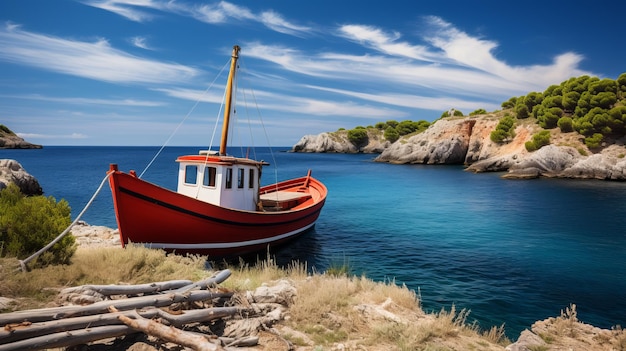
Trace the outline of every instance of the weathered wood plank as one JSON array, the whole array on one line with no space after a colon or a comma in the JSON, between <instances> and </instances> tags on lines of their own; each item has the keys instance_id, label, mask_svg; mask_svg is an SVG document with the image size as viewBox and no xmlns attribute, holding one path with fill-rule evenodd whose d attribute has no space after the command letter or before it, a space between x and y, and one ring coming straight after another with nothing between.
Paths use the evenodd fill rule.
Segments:
<instances>
[{"instance_id":1,"label":"weathered wood plank","mask_svg":"<svg viewBox=\"0 0 626 351\"><path fill-rule=\"evenodd\" d=\"M68 332L63 332L45 335L38 337L22 340L16 342L4 344L0 344L0 351L40 350L44 349L65 347L82 344L108 338L112 338L135 333L135 330L125 325L117 325L113 326L104 326Z\"/></svg>"},{"instance_id":2,"label":"weathered wood plank","mask_svg":"<svg viewBox=\"0 0 626 351\"><path fill-rule=\"evenodd\" d=\"M131 295L151 293L156 293L180 288L186 286L192 285L195 282L188 280L172 280L172 281L148 283L149 284L123 285L85 285L63 289L60 293L61 295L75 293L80 293L84 291L95 291L103 295L109 296L114 295Z\"/></svg>"},{"instance_id":3,"label":"weathered wood plank","mask_svg":"<svg viewBox=\"0 0 626 351\"><path fill-rule=\"evenodd\" d=\"M231 275L231 271L227 269L220 271L208 278L200 281L180 288L172 291L174 292L181 293L193 290L198 289L204 290L209 288L214 287L226 280Z\"/></svg>"},{"instance_id":4,"label":"weathered wood plank","mask_svg":"<svg viewBox=\"0 0 626 351\"><path fill-rule=\"evenodd\" d=\"M221 347L208 341L205 337L192 333L188 333L174 327L169 327L155 321L143 318L137 314L134 319L123 315L119 315L119 319L127 325L134 329L144 332L145 334L153 336L165 341L175 343L182 346L191 348L198 351L214 351L225 350Z\"/></svg>"},{"instance_id":5,"label":"weathered wood plank","mask_svg":"<svg viewBox=\"0 0 626 351\"><path fill-rule=\"evenodd\" d=\"M143 308L148 306L161 307L168 306L175 303L200 301L226 297L231 297L233 293L216 293L204 290L199 291L191 291L184 293L173 293L116 300L103 301L84 306L69 306L31 310L18 311L4 314L0 314L0 326L13 323L20 323L25 321L34 322L32 323L96 314L107 313L111 306L119 310L130 310Z\"/></svg>"}]
</instances>

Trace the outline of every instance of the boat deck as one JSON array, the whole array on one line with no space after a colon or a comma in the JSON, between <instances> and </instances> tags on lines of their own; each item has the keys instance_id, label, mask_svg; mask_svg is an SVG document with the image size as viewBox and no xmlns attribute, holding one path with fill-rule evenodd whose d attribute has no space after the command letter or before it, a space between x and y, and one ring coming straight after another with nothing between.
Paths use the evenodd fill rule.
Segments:
<instances>
[{"instance_id":1,"label":"boat deck","mask_svg":"<svg viewBox=\"0 0 626 351\"><path fill-rule=\"evenodd\" d=\"M311 197L311 195L307 193L300 192L286 191L277 191L260 195L260 200L264 209L267 210L286 210L294 207L303 202L307 199Z\"/></svg>"}]
</instances>

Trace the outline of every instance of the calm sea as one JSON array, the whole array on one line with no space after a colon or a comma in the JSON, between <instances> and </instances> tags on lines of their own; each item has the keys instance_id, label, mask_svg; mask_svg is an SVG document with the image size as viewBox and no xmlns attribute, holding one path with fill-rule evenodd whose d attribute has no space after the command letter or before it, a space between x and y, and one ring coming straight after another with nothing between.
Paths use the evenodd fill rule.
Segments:
<instances>
[{"instance_id":1,"label":"calm sea","mask_svg":"<svg viewBox=\"0 0 626 351\"><path fill-rule=\"evenodd\" d=\"M329 188L329 197L315 229L276 253L279 263L296 259L319 271L347 262L353 273L381 281L391 281L408 286L421 294L423 308L427 311L438 311L442 308L470 309L469 321L476 320L485 328L504 323L508 337L515 338L535 321L557 315L571 303L576 303L579 320L604 328L626 324L626 183L543 179L524 181L501 180L498 174L471 174L456 166L392 165L373 162L374 155L316 154L286 153L287 148L275 148L271 154L265 149L255 149L258 158L272 163L264 172L264 184L296 176L303 176L309 168ZM121 170L142 173L159 149L155 147L49 147L39 150L0 150L0 158L15 158L41 183L46 195L68 200L74 217L82 210L104 177L110 163L117 163ZM198 152L198 147L173 147L164 149L142 178L173 189L176 183L177 165L174 161L177 155ZM116 227L110 192L107 184L82 219L90 224ZM230 148L232 154L250 151Z\"/></svg>"}]
</instances>

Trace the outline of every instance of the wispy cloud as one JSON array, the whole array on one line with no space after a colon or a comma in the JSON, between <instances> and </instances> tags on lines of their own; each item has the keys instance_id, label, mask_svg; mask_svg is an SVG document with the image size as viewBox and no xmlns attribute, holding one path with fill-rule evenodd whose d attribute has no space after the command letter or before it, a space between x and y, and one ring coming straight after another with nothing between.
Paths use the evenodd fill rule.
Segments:
<instances>
[{"instance_id":1,"label":"wispy cloud","mask_svg":"<svg viewBox=\"0 0 626 351\"><path fill-rule=\"evenodd\" d=\"M139 48L147 50L153 50L153 48L149 46L147 40L148 40L146 37L136 36L129 39L129 40L132 44L133 45Z\"/></svg>"},{"instance_id":2,"label":"wispy cloud","mask_svg":"<svg viewBox=\"0 0 626 351\"><path fill-rule=\"evenodd\" d=\"M18 26L12 24L8 24L0 29L0 60L22 65L37 67L44 70L102 81L121 83L165 83L178 82L195 76L199 73L197 69L182 65L171 63L166 63L134 56L117 49L112 48L104 38L91 42L72 40L25 31Z\"/></svg>"},{"instance_id":3,"label":"wispy cloud","mask_svg":"<svg viewBox=\"0 0 626 351\"><path fill-rule=\"evenodd\" d=\"M88 137L89 136L79 133L74 133L66 135L41 134L31 133L17 133L15 134L24 139L87 139Z\"/></svg>"},{"instance_id":4,"label":"wispy cloud","mask_svg":"<svg viewBox=\"0 0 626 351\"><path fill-rule=\"evenodd\" d=\"M312 31L312 27L298 25L287 20L281 15L271 10L263 11L257 14L246 7L223 1L207 4L191 5L173 1L145 0L90 0L82 2L86 5L115 13L132 21L141 22L153 20L155 16L150 11L156 11L170 13L193 18L201 22L212 24L218 24L249 21L259 23L272 30L280 33L297 36L303 36Z\"/></svg>"},{"instance_id":5,"label":"wispy cloud","mask_svg":"<svg viewBox=\"0 0 626 351\"><path fill-rule=\"evenodd\" d=\"M357 98L364 100L400 107L415 108L442 111L448 109L452 106L466 111L470 109L485 108L485 109L494 110L499 108L498 104L493 104L486 106L484 100L471 100L445 96L447 97L440 96L432 97L398 93L393 93L383 94L379 93L373 94L340 89L336 89L316 86L308 86L309 88L316 89Z\"/></svg>"},{"instance_id":6,"label":"wispy cloud","mask_svg":"<svg viewBox=\"0 0 626 351\"><path fill-rule=\"evenodd\" d=\"M82 2L86 5L98 8L115 13L132 21L141 22L152 20L155 16L142 9L161 9L165 2L148 0L87 0Z\"/></svg>"},{"instance_id":7,"label":"wispy cloud","mask_svg":"<svg viewBox=\"0 0 626 351\"><path fill-rule=\"evenodd\" d=\"M88 105L126 106L143 107L158 107L165 106L165 103L158 101L135 100L131 99L103 99L62 97L53 97L34 94L30 94L28 95L0 95L1 98L20 99L24 99L40 101L60 103L65 104Z\"/></svg>"},{"instance_id":8,"label":"wispy cloud","mask_svg":"<svg viewBox=\"0 0 626 351\"><path fill-rule=\"evenodd\" d=\"M378 118L382 115L390 115L403 116L407 113L389 108L370 105L365 105L353 102L342 102L292 96L289 96L268 91L248 91L239 93L241 94L254 95L256 104L258 108L264 111L275 111L286 112L292 114L300 114L322 116L346 116L350 117L357 116L368 118ZM169 96L192 101L198 101L214 103L221 103L223 99L222 92L204 92L199 90L175 88L176 89L156 89Z\"/></svg>"}]
</instances>

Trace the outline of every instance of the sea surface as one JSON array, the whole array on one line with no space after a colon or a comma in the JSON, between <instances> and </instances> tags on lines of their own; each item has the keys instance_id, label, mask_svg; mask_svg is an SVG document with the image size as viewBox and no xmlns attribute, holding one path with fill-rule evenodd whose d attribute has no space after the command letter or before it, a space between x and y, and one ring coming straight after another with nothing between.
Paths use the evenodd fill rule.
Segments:
<instances>
[{"instance_id":1,"label":"sea surface","mask_svg":"<svg viewBox=\"0 0 626 351\"><path fill-rule=\"evenodd\" d=\"M468 321L476 321L484 329L504 324L507 335L513 339L536 321L555 316L571 304L576 304L579 320L604 328L626 324L626 183L588 180L503 180L498 173L476 174L465 172L461 166L395 165L373 162L375 155L359 154L308 154L284 152L290 148L256 149L230 148L230 153L237 155L248 153L272 164L264 169L263 184L303 175L311 168L314 176L325 183L329 191L327 202L314 230L275 252L277 261L285 263L298 259L319 271L346 264L354 274L366 276L374 280L403 284L420 294L424 310L431 312L451 308L471 310ZM0 158L17 159L27 171L38 179L46 195L69 201L74 218L81 212L100 185L111 163L117 163L123 172L133 169L145 179L171 189L176 187L177 165L174 161L178 155L198 152L199 147L169 147L161 150L157 147L73 147L49 146L39 150L0 150ZM106 184L81 219L93 225L117 227L113 210L110 190Z\"/></svg>"}]
</instances>

